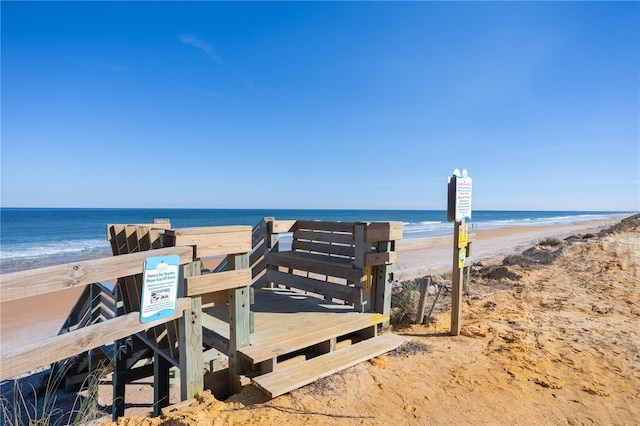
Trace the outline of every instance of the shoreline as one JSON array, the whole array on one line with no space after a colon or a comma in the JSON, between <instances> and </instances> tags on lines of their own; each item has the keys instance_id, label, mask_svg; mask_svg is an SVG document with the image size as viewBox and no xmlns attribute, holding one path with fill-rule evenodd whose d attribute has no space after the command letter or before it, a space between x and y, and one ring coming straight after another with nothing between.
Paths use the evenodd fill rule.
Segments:
<instances>
[{"instance_id":1,"label":"shoreline","mask_svg":"<svg viewBox=\"0 0 640 426\"><path fill-rule=\"evenodd\" d=\"M621 215L607 219L575 222L567 225L545 225L517 226L475 231L469 234L475 234L475 240L472 244L471 257L471 263L493 264L500 261L507 255L514 254L531 246L546 238L555 238L562 239L577 233L594 233L618 223L626 217ZM398 253L397 261L394 265L394 272L401 281L419 278L432 274L442 274L452 271L452 234L441 236L402 240L396 243L396 249Z\"/></svg>"},{"instance_id":2,"label":"shoreline","mask_svg":"<svg viewBox=\"0 0 640 426\"><path fill-rule=\"evenodd\" d=\"M15 246L12 238L3 239L2 252L0 259L0 274L16 272L32 269L111 256L111 252L108 242L101 235L98 240L92 238L79 240L74 237L70 239L60 239L55 242L49 241L42 242L46 250L40 254L34 254L42 251L41 246L35 241L23 246ZM547 227L560 227L587 222L604 221L609 222L633 215L634 213L606 212L590 212L594 215L578 215L582 212L553 212L557 216L549 217L542 216L538 219L511 219L503 220L498 217L488 220L482 217L483 211L479 211L475 221L469 222L472 233L475 229L476 233L508 231L519 228L541 229ZM380 216L371 219L384 221L391 220L403 221L404 226L403 239L398 247L413 245L415 241L444 237L453 233L453 227L451 223L441 222L439 217L436 222L419 222L423 219L413 217L404 219ZM64 251L58 253L51 247L56 246L65 247ZM55 235L55 229L46 231L51 235ZM85 252L87 242L92 248ZM291 237L284 236L283 240L286 246L286 240ZM340 221L346 218L335 218ZM435 228L431 229L432 224Z\"/></svg>"}]
</instances>

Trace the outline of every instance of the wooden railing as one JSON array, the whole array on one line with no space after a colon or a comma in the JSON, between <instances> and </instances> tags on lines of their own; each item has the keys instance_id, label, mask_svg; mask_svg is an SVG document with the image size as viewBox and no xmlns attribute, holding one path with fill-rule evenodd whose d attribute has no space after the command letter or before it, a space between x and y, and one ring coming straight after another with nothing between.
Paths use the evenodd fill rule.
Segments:
<instances>
[{"instance_id":1,"label":"wooden railing","mask_svg":"<svg viewBox=\"0 0 640 426\"><path fill-rule=\"evenodd\" d=\"M154 247L191 246L193 251L193 262L185 267L182 295L191 299L190 314L188 320L181 318L179 324L167 323L163 326L152 329L145 335L137 336L157 353L174 365L201 365L220 356L220 351L229 356L229 371L231 390L239 393L242 365L236 354L237 349L249 345L250 325L250 296L251 273L248 263L251 249L251 226L228 226L172 229L167 219L159 223L136 225L108 225L108 234L114 255L119 255L134 252L144 252ZM119 281L126 311L137 309L140 302L140 288L142 276L137 275ZM183 372L181 367L181 399L188 399L204 386L202 371L190 370ZM218 305L228 305L230 324L219 324L205 312L206 308ZM213 258L223 261L213 270L203 273L202 260Z\"/></svg>"},{"instance_id":2,"label":"wooden railing","mask_svg":"<svg viewBox=\"0 0 640 426\"><path fill-rule=\"evenodd\" d=\"M389 316L390 306L391 267L396 257L394 249L395 241L402 238L402 224L398 222L357 223L289 220L276 220L272 218L266 218L253 229L253 250L251 256L252 274L255 285L284 285L320 295L330 300L337 299L353 305L359 311L378 312ZM284 252L280 250L280 233L292 233L291 251Z\"/></svg>"},{"instance_id":3,"label":"wooden railing","mask_svg":"<svg viewBox=\"0 0 640 426\"><path fill-rule=\"evenodd\" d=\"M26 346L0 353L0 380L5 380L78 354L115 341L182 316L184 310L189 308L190 298L178 298L176 313L172 317L144 324L139 321L139 312L131 312L125 315L32 343ZM142 273L144 261L150 253L135 253L129 255L77 262L11 273L3 274L0 283L0 292L2 303L77 287L83 287L100 281ZM157 256L178 255L180 259L180 264L186 264L193 261L193 247L174 247L156 250L152 253Z\"/></svg>"}]
</instances>

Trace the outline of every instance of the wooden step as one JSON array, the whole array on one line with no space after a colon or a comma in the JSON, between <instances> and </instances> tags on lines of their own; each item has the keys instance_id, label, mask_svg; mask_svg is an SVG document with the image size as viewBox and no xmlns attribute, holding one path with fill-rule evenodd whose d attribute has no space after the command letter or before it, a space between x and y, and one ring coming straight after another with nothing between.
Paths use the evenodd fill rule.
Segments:
<instances>
[{"instance_id":1,"label":"wooden step","mask_svg":"<svg viewBox=\"0 0 640 426\"><path fill-rule=\"evenodd\" d=\"M299 327L295 331L279 336L258 342L251 346L238 349L241 354L253 364L272 359L308 347L342 336L352 333L373 328L371 335L375 335L375 326L389 320L388 316L380 314L368 314L346 313L333 318L335 323L315 324L311 327Z\"/></svg>"},{"instance_id":2,"label":"wooden step","mask_svg":"<svg viewBox=\"0 0 640 426\"><path fill-rule=\"evenodd\" d=\"M252 379L253 383L270 397L274 398L350 367L395 349L407 340L405 337L389 333L363 341L359 343L317 357L297 365L281 369Z\"/></svg>"}]
</instances>

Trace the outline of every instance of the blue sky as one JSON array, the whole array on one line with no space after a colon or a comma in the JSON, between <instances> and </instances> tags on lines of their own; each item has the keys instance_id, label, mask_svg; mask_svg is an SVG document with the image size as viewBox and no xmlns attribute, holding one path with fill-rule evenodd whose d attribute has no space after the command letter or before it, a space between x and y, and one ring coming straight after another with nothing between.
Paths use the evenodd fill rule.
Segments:
<instances>
[{"instance_id":1,"label":"blue sky","mask_svg":"<svg viewBox=\"0 0 640 426\"><path fill-rule=\"evenodd\" d=\"M1 2L1 147L2 207L137 207L446 209L446 180L454 168L466 168L474 180L473 209L564 210L640 210L640 2L490 2L332 3L16 2Z\"/></svg>"}]
</instances>

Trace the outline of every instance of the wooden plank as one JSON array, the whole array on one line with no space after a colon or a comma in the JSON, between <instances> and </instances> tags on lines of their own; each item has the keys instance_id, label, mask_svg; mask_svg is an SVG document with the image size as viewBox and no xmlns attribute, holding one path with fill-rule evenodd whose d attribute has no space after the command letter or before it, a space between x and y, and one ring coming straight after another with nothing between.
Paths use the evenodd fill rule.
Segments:
<instances>
[{"instance_id":1,"label":"wooden plank","mask_svg":"<svg viewBox=\"0 0 640 426\"><path fill-rule=\"evenodd\" d=\"M101 346L152 327L162 324L167 321L182 316L182 312L187 308L190 302L189 298L178 298L176 312L173 316L143 324L139 321L140 316L139 312L130 313L116 318L87 327L32 343L0 355L0 381L4 380L52 363Z\"/></svg>"},{"instance_id":2,"label":"wooden plank","mask_svg":"<svg viewBox=\"0 0 640 426\"><path fill-rule=\"evenodd\" d=\"M257 277L266 270L267 265L267 261L266 257L262 257L260 261L254 264L252 264L252 279L254 279Z\"/></svg>"},{"instance_id":3,"label":"wooden plank","mask_svg":"<svg viewBox=\"0 0 640 426\"><path fill-rule=\"evenodd\" d=\"M327 231L321 231L313 230L315 231L303 230L295 230L293 237L295 239L313 241L320 241L339 244L349 245L353 245L353 233L339 233Z\"/></svg>"},{"instance_id":4,"label":"wooden plank","mask_svg":"<svg viewBox=\"0 0 640 426\"><path fill-rule=\"evenodd\" d=\"M273 270L268 270L266 274L266 279L271 282L326 296L346 301L352 303L362 303L362 289L345 285L331 283L329 282Z\"/></svg>"},{"instance_id":5,"label":"wooden plank","mask_svg":"<svg viewBox=\"0 0 640 426\"><path fill-rule=\"evenodd\" d=\"M459 246L458 246L461 223L454 222L454 236L452 263L452 294L451 319L450 336L458 336L461 330L462 312L462 279L463 281L462 268L458 268L459 254ZM462 222L464 223L464 218Z\"/></svg>"},{"instance_id":6,"label":"wooden plank","mask_svg":"<svg viewBox=\"0 0 640 426\"><path fill-rule=\"evenodd\" d=\"M238 351L255 364L268 359L296 351L325 341L329 339L349 334L387 321L389 318L379 314L342 314L343 318L335 322L324 324L322 328L318 328L317 324L308 328L295 327L290 333L270 339L261 341L253 346L242 348Z\"/></svg>"},{"instance_id":7,"label":"wooden plank","mask_svg":"<svg viewBox=\"0 0 640 426\"><path fill-rule=\"evenodd\" d=\"M171 229L166 231L167 234L176 236L177 237L196 236L218 234L233 234L237 233L252 232L252 227L245 225L233 225L229 226L219 226L199 227L177 228Z\"/></svg>"},{"instance_id":8,"label":"wooden plank","mask_svg":"<svg viewBox=\"0 0 640 426\"><path fill-rule=\"evenodd\" d=\"M364 266L375 266L379 265L392 264L396 262L397 257L397 253L394 251L389 251L387 252L366 254L364 257Z\"/></svg>"},{"instance_id":9,"label":"wooden plank","mask_svg":"<svg viewBox=\"0 0 640 426\"><path fill-rule=\"evenodd\" d=\"M160 415L162 409L170 404L169 395L170 397L170 370L171 364L156 351L154 351L154 361L153 365L154 373L154 404L153 415L156 416Z\"/></svg>"},{"instance_id":10,"label":"wooden plank","mask_svg":"<svg viewBox=\"0 0 640 426\"><path fill-rule=\"evenodd\" d=\"M280 252L278 253L271 253L268 260L269 265L278 266L305 271L347 279L347 280L359 282L364 273L362 269L355 269L347 259L307 253L289 252Z\"/></svg>"},{"instance_id":11,"label":"wooden plank","mask_svg":"<svg viewBox=\"0 0 640 426\"><path fill-rule=\"evenodd\" d=\"M296 223L296 230L319 230L336 232L353 233L353 230L355 223L351 222L342 222L320 221L298 220Z\"/></svg>"},{"instance_id":12,"label":"wooden plank","mask_svg":"<svg viewBox=\"0 0 640 426\"><path fill-rule=\"evenodd\" d=\"M374 311L390 317L391 307L391 298L393 277L391 264L385 264L372 267L373 285L373 291L375 295L373 305ZM392 242L377 242L377 247L378 252L383 253L389 251L393 245ZM389 322L383 323L383 327L389 327Z\"/></svg>"},{"instance_id":13,"label":"wooden plank","mask_svg":"<svg viewBox=\"0 0 640 426\"><path fill-rule=\"evenodd\" d=\"M390 241L401 240L403 235L403 222L395 221L393 222L374 222L368 223L365 233L365 241L367 242Z\"/></svg>"},{"instance_id":14,"label":"wooden plank","mask_svg":"<svg viewBox=\"0 0 640 426\"><path fill-rule=\"evenodd\" d=\"M363 294L362 301L354 306L355 310L361 312L365 312L365 310L372 311L372 296L370 276L370 268L365 267L365 255L370 253L372 250L371 245L365 242L366 224L362 223L357 223L354 228L354 242L355 246L354 257L354 265L356 268L366 270L357 281L354 281L355 285L363 289Z\"/></svg>"},{"instance_id":15,"label":"wooden plank","mask_svg":"<svg viewBox=\"0 0 640 426\"><path fill-rule=\"evenodd\" d=\"M202 317L202 326L207 329L212 331L228 340L230 337L229 323L221 320L207 313L203 312ZM227 296L225 293L225 297Z\"/></svg>"},{"instance_id":16,"label":"wooden plank","mask_svg":"<svg viewBox=\"0 0 640 426\"><path fill-rule=\"evenodd\" d=\"M231 392L235 393L239 393L241 389L240 375L243 369L243 364L238 354L238 349L250 345L250 339L251 324L250 317L250 286L228 290L229 318L229 372ZM249 267L249 257L247 253L231 255L227 256L228 268L232 270L245 269Z\"/></svg>"},{"instance_id":17,"label":"wooden plank","mask_svg":"<svg viewBox=\"0 0 640 426\"><path fill-rule=\"evenodd\" d=\"M354 247L345 245L339 245L321 242L311 242L296 240L292 241L292 250L301 250L313 252L322 253L347 257L354 257Z\"/></svg>"},{"instance_id":18,"label":"wooden plank","mask_svg":"<svg viewBox=\"0 0 640 426\"><path fill-rule=\"evenodd\" d=\"M424 321L425 312L427 303L428 291L431 284L432 276L426 276L421 282L419 303L418 304L416 316L416 324L422 324Z\"/></svg>"},{"instance_id":19,"label":"wooden plank","mask_svg":"<svg viewBox=\"0 0 640 426\"><path fill-rule=\"evenodd\" d=\"M232 226L230 227L190 228L170 230L166 231L167 234L175 237L175 246L190 245L196 247L196 258L241 253L247 253L251 251L252 232L252 228L248 226Z\"/></svg>"},{"instance_id":20,"label":"wooden plank","mask_svg":"<svg viewBox=\"0 0 640 426\"><path fill-rule=\"evenodd\" d=\"M227 305L228 301L228 296L226 290L221 292L208 293L202 295L202 303L203 307L209 307L216 306Z\"/></svg>"},{"instance_id":21,"label":"wooden plank","mask_svg":"<svg viewBox=\"0 0 640 426\"><path fill-rule=\"evenodd\" d=\"M271 233L284 233L293 231L297 221L295 220L275 220L271 222Z\"/></svg>"},{"instance_id":22,"label":"wooden plank","mask_svg":"<svg viewBox=\"0 0 640 426\"><path fill-rule=\"evenodd\" d=\"M255 385L261 389L271 398L281 395L347 368L395 349L408 339L394 334L385 334L317 357L303 363L287 368L279 369L271 373L256 377L252 380Z\"/></svg>"},{"instance_id":23,"label":"wooden plank","mask_svg":"<svg viewBox=\"0 0 640 426\"><path fill-rule=\"evenodd\" d=\"M254 246L254 251L250 254L249 263L251 265L264 258L264 251L262 247L258 247Z\"/></svg>"},{"instance_id":24,"label":"wooden plank","mask_svg":"<svg viewBox=\"0 0 640 426\"><path fill-rule=\"evenodd\" d=\"M264 240L267 234L267 222L263 219L255 226L254 227L252 231L252 247L255 247L259 242Z\"/></svg>"},{"instance_id":25,"label":"wooden plank","mask_svg":"<svg viewBox=\"0 0 640 426\"><path fill-rule=\"evenodd\" d=\"M203 368L204 364L203 351L203 336L201 320L202 316L201 300L200 297L193 297L188 309L184 311L184 315L180 318L179 325L180 332L178 348L179 350L180 374L180 385L181 399L184 400L194 397L196 393L204 389Z\"/></svg>"},{"instance_id":26,"label":"wooden plank","mask_svg":"<svg viewBox=\"0 0 640 426\"><path fill-rule=\"evenodd\" d=\"M186 277L187 285L187 296L192 296L249 286L251 283L252 278L250 269L235 270L213 273L190 277Z\"/></svg>"},{"instance_id":27,"label":"wooden plank","mask_svg":"<svg viewBox=\"0 0 640 426\"><path fill-rule=\"evenodd\" d=\"M0 294L3 302L5 302L91 284L100 281L116 277L123 277L142 273L145 259L151 256L160 256L176 254L180 257L180 264L189 263L192 259L192 251L190 247L174 247L144 252L69 263L47 267L3 274L0 283Z\"/></svg>"}]
</instances>

